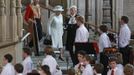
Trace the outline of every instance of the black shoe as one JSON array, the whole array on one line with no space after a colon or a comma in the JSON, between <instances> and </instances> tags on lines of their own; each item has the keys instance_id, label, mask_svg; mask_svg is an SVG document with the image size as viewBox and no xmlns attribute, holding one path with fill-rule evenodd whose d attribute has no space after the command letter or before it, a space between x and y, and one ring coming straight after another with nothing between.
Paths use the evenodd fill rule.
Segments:
<instances>
[{"instance_id":1,"label":"black shoe","mask_svg":"<svg viewBox=\"0 0 134 75\"><path fill-rule=\"evenodd\" d=\"M59 59L62 61L64 61L63 57L59 56Z\"/></svg>"}]
</instances>

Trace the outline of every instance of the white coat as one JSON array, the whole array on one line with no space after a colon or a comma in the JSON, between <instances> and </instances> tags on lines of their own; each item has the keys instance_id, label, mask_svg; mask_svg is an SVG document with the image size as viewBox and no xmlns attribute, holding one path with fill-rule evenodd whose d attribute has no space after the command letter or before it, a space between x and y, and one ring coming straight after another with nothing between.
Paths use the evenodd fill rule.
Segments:
<instances>
[{"instance_id":1,"label":"white coat","mask_svg":"<svg viewBox=\"0 0 134 75\"><path fill-rule=\"evenodd\" d=\"M25 58L22 64L24 68L23 73L23 75L28 75L26 74L32 72L33 68L33 64L32 60L30 56L29 56Z\"/></svg>"},{"instance_id":2,"label":"white coat","mask_svg":"<svg viewBox=\"0 0 134 75\"><path fill-rule=\"evenodd\" d=\"M50 55L47 55L46 58L43 59L42 65L48 65L50 69L51 74L54 75L62 75L62 74L61 70L57 70L56 68L58 65L57 60L56 62L55 58Z\"/></svg>"},{"instance_id":3,"label":"white coat","mask_svg":"<svg viewBox=\"0 0 134 75\"><path fill-rule=\"evenodd\" d=\"M93 70L90 64L87 64L82 72L82 75L94 75Z\"/></svg>"},{"instance_id":4,"label":"white coat","mask_svg":"<svg viewBox=\"0 0 134 75\"><path fill-rule=\"evenodd\" d=\"M119 47L126 47L129 43L131 35L131 32L127 24L125 24L121 26L119 36Z\"/></svg>"},{"instance_id":5,"label":"white coat","mask_svg":"<svg viewBox=\"0 0 134 75\"><path fill-rule=\"evenodd\" d=\"M11 63L7 63L4 67L0 75L15 75L15 71L14 67Z\"/></svg>"},{"instance_id":6,"label":"white coat","mask_svg":"<svg viewBox=\"0 0 134 75\"><path fill-rule=\"evenodd\" d=\"M49 35L51 35L52 41L52 47L55 48L63 48L62 35L63 37L63 17L61 13L59 16L57 16L54 14L53 13L49 20L48 24L48 28L49 32L48 30Z\"/></svg>"},{"instance_id":7,"label":"white coat","mask_svg":"<svg viewBox=\"0 0 134 75\"><path fill-rule=\"evenodd\" d=\"M99 52L103 52L103 49L106 48L111 47L111 43L109 38L106 33L102 33L100 36L99 41Z\"/></svg>"}]
</instances>

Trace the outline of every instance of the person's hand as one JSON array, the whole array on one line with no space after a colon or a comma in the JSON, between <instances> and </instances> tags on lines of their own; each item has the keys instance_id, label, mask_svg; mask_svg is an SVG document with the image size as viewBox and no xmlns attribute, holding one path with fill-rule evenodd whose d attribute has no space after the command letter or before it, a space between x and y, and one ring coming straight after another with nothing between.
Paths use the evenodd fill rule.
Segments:
<instances>
[{"instance_id":1,"label":"person's hand","mask_svg":"<svg viewBox=\"0 0 134 75\"><path fill-rule=\"evenodd\" d=\"M31 19L29 19L29 23L33 23L36 24L36 21Z\"/></svg>"}]
</instances>

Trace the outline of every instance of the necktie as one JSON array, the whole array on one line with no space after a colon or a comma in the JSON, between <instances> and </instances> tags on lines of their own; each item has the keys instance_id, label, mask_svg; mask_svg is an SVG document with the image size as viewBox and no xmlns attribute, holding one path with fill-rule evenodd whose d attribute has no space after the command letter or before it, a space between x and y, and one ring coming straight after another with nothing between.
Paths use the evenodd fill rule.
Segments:
<instances>
[{"instance_id":1,"label":"necktie","mask_svg":"<svg viewBox=\"0 0 134 75\"><path fill-rule=\"evenodd\" d=\"M111 75L114 75L114 70L112 70Z\"/></svg>"}]
</instances>

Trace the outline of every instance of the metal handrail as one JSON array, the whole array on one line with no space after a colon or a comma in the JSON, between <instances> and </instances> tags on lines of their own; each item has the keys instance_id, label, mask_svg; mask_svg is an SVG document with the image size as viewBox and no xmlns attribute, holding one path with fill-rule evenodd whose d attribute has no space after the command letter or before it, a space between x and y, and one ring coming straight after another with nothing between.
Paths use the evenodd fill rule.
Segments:
<instances>
[{"instance_id":1,"label":"metal handrail","mask_svg":"<svg viewBox=\"0 0 134 75\"><path fill-rule=\"evenodd\" d=\"M21 40L22 43L31 33L29 31Z\"/></svg>"}]
</instances>

